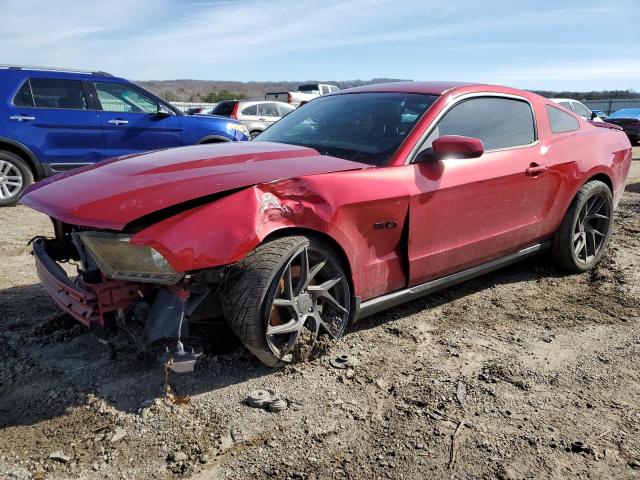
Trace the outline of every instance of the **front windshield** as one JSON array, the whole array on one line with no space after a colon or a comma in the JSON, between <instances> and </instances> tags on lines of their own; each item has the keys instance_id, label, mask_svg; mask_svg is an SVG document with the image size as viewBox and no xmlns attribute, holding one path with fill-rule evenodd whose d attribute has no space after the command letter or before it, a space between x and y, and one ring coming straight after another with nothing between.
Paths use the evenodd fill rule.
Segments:
<instances>
[{"instance_id":1,"label":"front windshield","mask_svg":"<svg viewBox=\"0 0 640 480\"><path fill-rule=\"evenodd\" d=\"M323 154L377 166L386 165L406 137L437 97L433 95L401 93L355 93L320 97L308 103L286 116L259 135L255 140L285 143L312 148Z\"/></svg>"}]
</instances>

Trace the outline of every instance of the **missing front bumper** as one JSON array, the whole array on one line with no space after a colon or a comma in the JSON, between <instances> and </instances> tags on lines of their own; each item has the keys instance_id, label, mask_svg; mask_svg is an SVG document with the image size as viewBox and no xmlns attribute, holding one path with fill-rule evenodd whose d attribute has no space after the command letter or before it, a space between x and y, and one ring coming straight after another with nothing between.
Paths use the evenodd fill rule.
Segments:
<instances>
[{"instance_id":1,"label":"missing front bumper","mask_svg":"<svg viewBox=\"0 0 640 480\"><path fill-rule=\"evenodd\" d=\"M61 309L85 325L90 327L96 325L104 328L105 322L105 316L121 309L125 311L143 296L147 286L126 281L102 279L100 283L93 284L84 282L80 276L72 280L57 262L53 240L38 238L33 243L33 253L36 260L37 274L46 291Z\"/></svg>"}]
</instances>

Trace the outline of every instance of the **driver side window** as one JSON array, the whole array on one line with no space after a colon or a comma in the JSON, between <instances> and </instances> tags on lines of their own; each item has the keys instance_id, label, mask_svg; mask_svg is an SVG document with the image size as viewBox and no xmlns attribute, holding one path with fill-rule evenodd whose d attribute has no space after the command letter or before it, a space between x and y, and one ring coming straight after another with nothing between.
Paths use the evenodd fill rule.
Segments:
<instances>
[{"instance_id":1,"label":"driver side window","mask_svg":"<svg viewBox=\"0 0 640 480\"><path fill-rule=\"evenodd\" d=\"M114 112L154 114L158 112L158 101L140 91L132 88L124 84L105 82L94 82L98 97L103 111Z\"/></svg>"},{"instance_id":2,"label":"driver side window","mask_svg":"<svg viewBox=\"0 0 640 480\"><path fill-rule=\"evenodd\" d=\"M536 132L533 113L529 104L521 100L497 97L479 97L461 101L450 109L431 132L420 150L430 148L434 140L441 136L448 135L457 135L477 138L483 141L485 151L499 149L523 146L533 143L536 139Z\"/></svg>"}]
</instances>

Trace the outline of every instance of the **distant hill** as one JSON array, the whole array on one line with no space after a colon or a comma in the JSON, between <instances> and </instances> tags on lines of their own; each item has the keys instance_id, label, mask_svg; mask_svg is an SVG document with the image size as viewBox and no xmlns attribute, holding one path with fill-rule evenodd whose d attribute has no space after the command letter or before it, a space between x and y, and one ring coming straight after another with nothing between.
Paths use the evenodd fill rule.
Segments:
<instances>
[{"instance_id":1,"label":"distant hill","mask_svg":"<svg viewBox=\"0 0 640 480\"><path fill-rule=\"evenodd\" d=\"M367 80L360 80L338 81L333 80L321 81L288 81L266 82L253 82L192 80L188 79L159 81L138 81L139 84L170 101L190 101L195 102L202 101L209 93L230 92L233 96L251 99L264 99L265 93L269 92L294 90L302 83L324 83L336 85L341 89L370 84L404 81L400 79L382 78Z\"/></svg>"},{"instance_id":2,"label":"distant hill","mask_svg":"<svg viewBox=\"0 0 640 480\"><path fill-rule=\"evenodd\" d=\"M188 79L159 81L143 81L137 82L162 97L170 101L201 102L209 95L222 93L222 97L234 98L263 99L266 92L295 90L302 83L326 83L336 85L342 89L350 87L372 84L402 81L407 80L388 78L376 78L369 80L359 80L338 81L334 80L318 81L294 81L256 82L192 80ZM574 92L533 91L545 97L570 98L586 100L640 98L640 93L629 90Z\"/></svg>"}]
</instances>

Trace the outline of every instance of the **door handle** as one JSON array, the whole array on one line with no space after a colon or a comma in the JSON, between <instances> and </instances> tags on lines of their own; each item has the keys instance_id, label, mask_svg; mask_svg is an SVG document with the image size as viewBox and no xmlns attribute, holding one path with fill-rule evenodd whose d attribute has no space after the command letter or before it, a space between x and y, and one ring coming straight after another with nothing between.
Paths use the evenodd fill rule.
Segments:
<instances>
[{"instance_id":1,"label":"door handle","mask_svg":"<svg viewBox=\"0 0 640 480\"><path fill-rule=\"evenodd\" d=\"M526 169L526 174L529 175L534 176L544 172L549 169L547 165L540 165L535 163L531 163L529 167L529 168Z\"/></svg>"},{"instance_id":2,"label":"door handle","mask_svg":"<svg viewBox=\"0 0 640 480\"><path fill-rule=\"evenodd\" d=\"M109 124L120 125L128 124L129 123L127 120L117 119L112 119L108 121Z\"/></svg>"},{"instance_id":3,"label":"door handle","mask_svg":"<svg viewBox=\"0 0 640 480\"><path fill-rule=\"evenodd\" d=\"M266 119L264 118L258 118L258 121L266 121Z\"/></svg>"},{"instance_id":4,"label":"door handle","mask_svg":"<svg viewBox=\"0 0 640 480\"><path fill-rule=\"evenodd\" d=\"M34 116L32 116L19 114L17 115L12 115L8 118L11 120L15 120L20 122L25 121L32 121L36 119Z\"/></svg>"}]
</instances>

